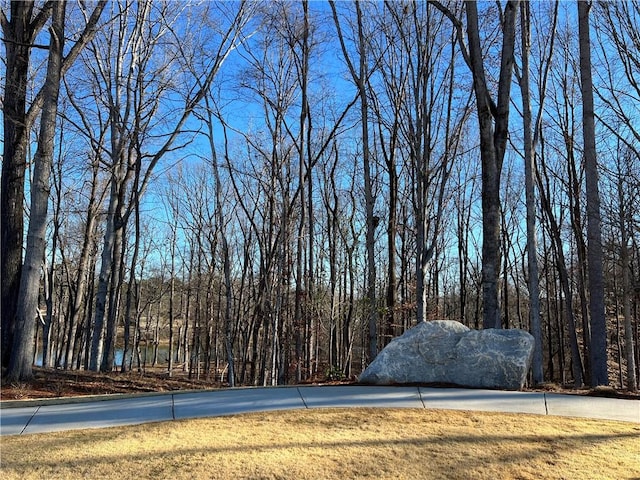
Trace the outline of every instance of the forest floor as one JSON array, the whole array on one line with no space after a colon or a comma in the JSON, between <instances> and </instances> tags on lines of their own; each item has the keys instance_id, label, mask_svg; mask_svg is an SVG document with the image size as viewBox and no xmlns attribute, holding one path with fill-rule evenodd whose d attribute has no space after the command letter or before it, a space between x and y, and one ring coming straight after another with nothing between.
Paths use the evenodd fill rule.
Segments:
<instances>
[{"instance_id":1,"label":"forest floor","mask_svg":"<svg viewBox=\"0 0 640 480\"><path fill-rule=\"evenodd\" d=\"M3 377L0 392L0 401L11 400L42 399L92 395L125 394L220 388L222 384L208 380L189 379L187 375L177 371L171 378L167 375L166 370L152 369L142 373L136 371L123 373L119 372L107 373L102 373L80 370L68 370L34 367L32 380L20 382L7 382Z\"/></svg>"},{"instance_id":2,"label":"forest floor","mask_svg":"<svg viewBox=\"0 0 640 480\"><path fill-rule=\"evenodd\" d=\"M34 367L34 375L32 380L23 382L7 382L3 377L0 389L0 401L55 398L94 395L119 394L129 394L149 392L162 392L221 388L226 386L218 381L190 378L180 370L169 377L164 369L148 369L144 373L128 372L99 373L87 371L50 369ZM553 383L535 391L543 390L548 392L632 399L640 399L640 392L630 392L609 387L590 389L580 389L564 388ZM324 384L349 384L354 382L346 381L344 382L320 382Z\"/></svg>"}]
</instances>

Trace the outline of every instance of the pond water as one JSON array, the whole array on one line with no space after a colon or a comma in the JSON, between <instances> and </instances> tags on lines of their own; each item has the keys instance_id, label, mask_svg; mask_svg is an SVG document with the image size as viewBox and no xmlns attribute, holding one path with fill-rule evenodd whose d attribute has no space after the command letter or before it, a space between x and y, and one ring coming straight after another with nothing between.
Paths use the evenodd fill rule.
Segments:
<instances>
[{"instance_id":1,"label":"pond water","mask_svg":"<svg viewBox=\"0 0 640 480\"><path fill-rule=\"evenodd\" d=\"M153 348L149 348L145 350L145 348L141 346L140 353L140 363L152 364L153 360ZM169 352L167 346L158 346L158 363L162 364L167 362ZM123 349L120 348L115 350L114 361L115 366L120 366L123 358ZM36 357L35 366L42 366L42 352L40 349ZM136 361L134 357L134 366L137 366ZM146 354L146 362L145 359L145 352Z\"/></svg>"}]
</instances>

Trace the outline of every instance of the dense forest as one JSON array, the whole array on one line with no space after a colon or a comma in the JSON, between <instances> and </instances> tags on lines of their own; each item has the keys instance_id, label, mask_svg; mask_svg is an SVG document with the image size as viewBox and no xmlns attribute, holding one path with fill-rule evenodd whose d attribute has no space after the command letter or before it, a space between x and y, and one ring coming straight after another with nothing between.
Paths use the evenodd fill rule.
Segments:
<instances>
[{"instance_id":1,"label":"dense forest","mask_svg":"<svg viewBox=\"0 0 640 480\"><path fill-rule=\"evenodd\" d=\"M640 369L640 228L640 2L280 1L63 1L7 2L1 3L3 148L1 205L2 376L10 382L31 377L33 365L98 371L141 370L160 364L168 374L222 379L230 385L270 385L355 377L391 339L421 321L455 319L473 328L519 328L529 330L536 340L530 384L611 385L636 391Z\"/></svg>"}]
</instances>

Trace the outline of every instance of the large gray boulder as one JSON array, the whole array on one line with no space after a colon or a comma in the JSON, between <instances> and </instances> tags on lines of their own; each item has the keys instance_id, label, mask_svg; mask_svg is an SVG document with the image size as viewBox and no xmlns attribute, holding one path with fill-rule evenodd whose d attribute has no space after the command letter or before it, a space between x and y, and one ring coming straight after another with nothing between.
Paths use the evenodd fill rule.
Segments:
<instances>
[{"instance_id":1,"label":"large gray boulder","mask_svg":"<svg viewBox=\"0 0 640 480\"><path fill-rule=\"evenodd\" d=\"M473 330L456 321L428 321L419 324L393 340L385 347L359 377L360 383L381 385L442 383L475 388L490 388L514 390L521 389L524 385L531 361L534 344L534 338L527 332L515 329L503 330L495 329Z\"/></svg>"}]
</instances>

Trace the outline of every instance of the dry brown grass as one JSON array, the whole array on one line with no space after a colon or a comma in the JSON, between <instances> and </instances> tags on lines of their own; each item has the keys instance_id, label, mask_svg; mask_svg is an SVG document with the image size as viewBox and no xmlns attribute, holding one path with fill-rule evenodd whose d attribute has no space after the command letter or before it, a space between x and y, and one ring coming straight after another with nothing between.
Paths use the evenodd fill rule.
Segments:
<instances>
[{"instance_id":1,"label":"dry brown grass","mask_svg":"<svg viewBox=\"0 0 640 480\"><path fill-rule=\"evenodd\" d=\"M640 425L631 423L509 414L400 409L332 409L263 413L116 428L6 437L1 438L0 473L3 479L113 478L232 479L344 479L350 478L399 479L405 478L488 479L640 479Z\"/></svg>"}]
</instances>

